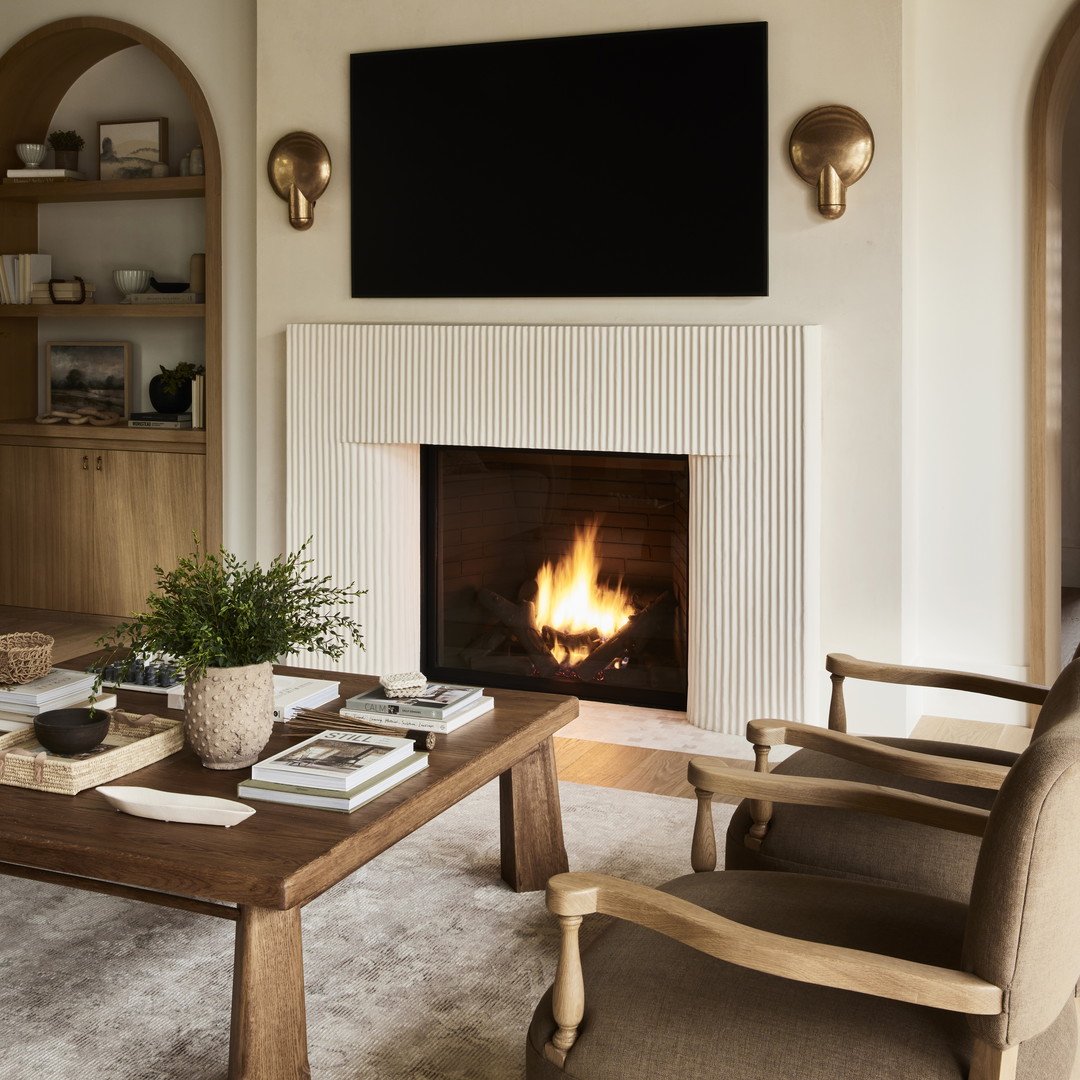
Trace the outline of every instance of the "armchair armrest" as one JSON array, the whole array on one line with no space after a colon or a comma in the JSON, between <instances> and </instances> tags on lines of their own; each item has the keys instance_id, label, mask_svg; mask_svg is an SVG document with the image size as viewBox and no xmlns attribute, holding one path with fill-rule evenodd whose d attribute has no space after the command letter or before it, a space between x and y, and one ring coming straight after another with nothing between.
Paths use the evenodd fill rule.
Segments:
<instances>
[{"instance_id":1,"label":"armchair armrest","mask_svg":"<svg viewBox=\"0 0 1080 1080\"><path fill-rule=\"evenodd\" d=\"M561 1067L576 1037L584 1012L584 993L577 934L583 915L600 912L641 925L724 961L775 976L969 1014L993 1015L1002 1011L1003 990L970 973L844 947L803 940L753 928L708 911L678 897L620 879L593 873L566 873L550 878L547 889L548 908L560 918L562 941L552 1006L558 1028L544 1053Z\"/></svg>"},{"instance_id":2,"label":"armchair armrest","mask_svg":"<svg viewBox=\"0 0 1080 1080\"><path fill-rule=\"evenodd\" d=\"M747 726L747 739L757 747L792 745L834 755L859 764L911 777L997 790L1008 773L1008 767L964 759L926 754L885 745L842 732L801 723L767 719L751 720Z\"/></svg>"},{"instance_id":3,"label":"armchair armrest","mask_svg":"<svg viewBox=\"0 0 1080 1080\"><path fill-rule=\"evenodd\" d=\"M688 763L688 781L695 787L698 803L691 850L691 866L697 872L712 871L716 864L716 844L711 802L714 793L749 799L753 824L743 842L753 850L759 850L768 829L774 801L846 809L888 816L981 837L989 811L915 793L864 783L762 772L729 767L718 759L695 757Z\"/></svg>"},{"instance_id":4,"label":"armchair armrest","mask_svg":"<svg viewBox=\"0 0 1080 1080\"><path fill-rule=\"evenodd\" d=\"M843 682L845 678L966 691L1036 705L1042 705L1049 688L1042 685L959 671L874 662L858 659L847 654L831 653L826 657L826 668L832 679L833 691L829 715L829 728L840 731L847 731L846 712L843 696Z\"/></svg>"},{"instance_id":5,"label":"armchair armrest","mask_svg":"<svg viewBox=\"0 0 1080 1080\"><path fill-rule=\"evenodd\" d=\"M924 795L858 782L758 772L729 767L717 759L695 757L688 764L688 779L695 788L708 794L719 793L744 798L854 810L898 818L977 836L983 835L989 811Z\"/></svg>"}]
</instances>

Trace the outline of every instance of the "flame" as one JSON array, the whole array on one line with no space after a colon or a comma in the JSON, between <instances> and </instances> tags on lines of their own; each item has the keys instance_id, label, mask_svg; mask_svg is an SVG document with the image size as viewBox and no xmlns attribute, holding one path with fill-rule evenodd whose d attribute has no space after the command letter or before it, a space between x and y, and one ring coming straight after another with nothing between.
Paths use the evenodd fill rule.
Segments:
<instances>
[{"instance_id":1,"label":"flame","mask_svg":"<svg viewBox=\"0 0 1080 1080\"><path fill-rule=\"evenodd\" d=\"M595 631L600 641L606 641L623 627L635 612L620 578L614 588L599 581L600 566L596 551L596 541L599 523L595 521L575 529L575 539L569 552L561 557L557 564L545 563L537 574L536 622L539 627L549 626L566 634L575 635ZM591 646L569 649L560 644L551 650L563 666L572 667L589 654L598 642L594 641Z\"/></svg>"}]
</instances>

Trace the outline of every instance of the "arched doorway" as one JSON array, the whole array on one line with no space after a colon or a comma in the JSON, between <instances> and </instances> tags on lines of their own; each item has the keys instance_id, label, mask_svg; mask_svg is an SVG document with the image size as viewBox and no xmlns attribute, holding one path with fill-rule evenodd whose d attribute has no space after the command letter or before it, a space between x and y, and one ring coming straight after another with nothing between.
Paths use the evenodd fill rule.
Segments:
<instances>
[{"instance_id":1,"label":"arched doorway","mask_svg":"<svg viewBox=\"0 0 1080 1080\"><path fill-rule=\"evenodd\" d=\"M1067 113L1080 83L1080 0L1076 1L1063 19L1050 44L1039 74L1033 104L1029 167L1031 258L1029 401L1029 602L1028 623L1030 679L1051 682L1060 667L1061 544L1062 320L1062 154Z\"/></svg>"}]
</instances>

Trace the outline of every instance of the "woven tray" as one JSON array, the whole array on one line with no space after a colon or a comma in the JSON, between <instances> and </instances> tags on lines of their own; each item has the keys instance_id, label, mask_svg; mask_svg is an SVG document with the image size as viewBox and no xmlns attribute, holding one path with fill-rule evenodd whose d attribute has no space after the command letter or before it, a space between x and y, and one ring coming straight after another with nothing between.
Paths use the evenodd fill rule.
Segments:
<instances>
[{"instance_id":1,"label":"woven tray","mask_svg":"<svg viewBox=\"0 0 1080 1080\"><path fill-rule=\"evenodd\" d=\"M184 742L182 721L157 717L144 724L132 723L113 715L106 741L115 745L83 757L64 757L41 752L34 756L10 752L24 747L40 749L32 727L0 736L0 784L71 795L140 769L181 749Z\"/></svg>"}]
</instances>

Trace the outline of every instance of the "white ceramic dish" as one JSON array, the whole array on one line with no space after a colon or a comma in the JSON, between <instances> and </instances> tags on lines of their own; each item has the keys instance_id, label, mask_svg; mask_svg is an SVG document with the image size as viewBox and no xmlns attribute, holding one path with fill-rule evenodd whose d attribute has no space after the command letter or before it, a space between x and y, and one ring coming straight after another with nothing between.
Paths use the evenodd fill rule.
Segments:
<instances>
[{"instance_id":1,"label":"white ceramic dish","mask_svg":"<svg viewBox=\"0 0 1080 1080\"><path fill-rule=\"evenodd\" d=\"M143 787L125 786L105 786L95 788L118 810L136 816L164 821L217 825L228 827L238 823L255 813L255 808L239 802L220 798L162 791Z\"/></svg>"}]
</instances>

